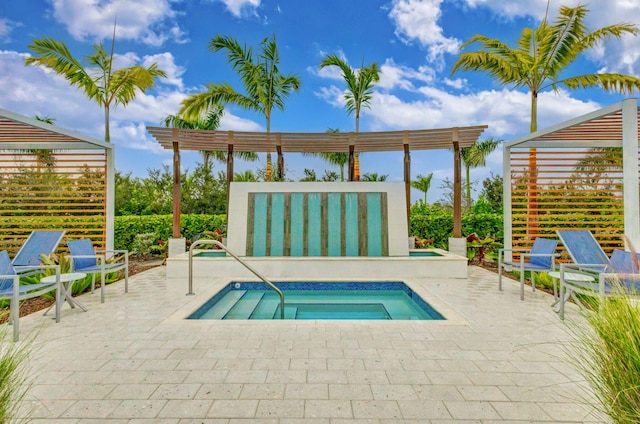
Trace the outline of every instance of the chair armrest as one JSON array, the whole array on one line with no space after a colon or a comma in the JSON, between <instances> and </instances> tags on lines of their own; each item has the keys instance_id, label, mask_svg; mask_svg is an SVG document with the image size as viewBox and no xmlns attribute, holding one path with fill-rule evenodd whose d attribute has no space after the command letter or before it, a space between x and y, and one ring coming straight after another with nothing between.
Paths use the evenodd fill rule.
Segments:
<instances>
[{"instance_id":1,"label":"chair armrest","mask_svg":"<svg viewBox=\"0 0 640 424\"><path fill-rule=\"evenodd\" d=\"M56 269L61 267L58 265L34 265L32 266L15 266L13 267L17 274L18 274L44 269Z\"/></svg>"},{"instance_id":2,"label":"chair armrest","mask_svg":"<svg viewBox=\"0 0 640 424\"><path fill-rule=\"evenodd\" d=\"M128 254L128 250L124 249L119 249L121 250L96 250L96 253L121 253Z\"/></svg>"}]
</instances>

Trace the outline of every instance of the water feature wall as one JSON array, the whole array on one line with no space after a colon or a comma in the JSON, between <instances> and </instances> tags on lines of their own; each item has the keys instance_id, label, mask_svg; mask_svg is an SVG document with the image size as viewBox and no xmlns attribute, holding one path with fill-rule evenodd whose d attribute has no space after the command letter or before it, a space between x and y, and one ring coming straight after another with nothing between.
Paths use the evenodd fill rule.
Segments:
<instances>
[{"instance_id":1,"label":"water feature wall","mask_svg":"<svg viewBox=\"0 0 640 424\"><path fill-rule=\"evenodd\" d=\"M239 254L258 258L283 257L336 257L380 257L409 255L407 242L408 228L404 187L403 182L289 182L255 183L233 182L230 188L229 214L227 227L228 247Z\"/></svg>"},{"instance_id":2,"label":"water feature wall","mask_svg":"<svg viewBox=\"0 0 640 424\"><path fill-rule=\"evenodd\" d=\"M389 256L387 192L249 192L248 198L246 256Z\"/></svg>"}]
</instances>

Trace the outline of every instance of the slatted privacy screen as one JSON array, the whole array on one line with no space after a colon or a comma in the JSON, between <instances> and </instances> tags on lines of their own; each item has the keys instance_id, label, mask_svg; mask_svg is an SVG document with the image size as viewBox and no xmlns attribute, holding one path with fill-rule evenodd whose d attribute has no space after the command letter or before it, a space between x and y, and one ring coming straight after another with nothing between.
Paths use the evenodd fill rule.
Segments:
<instances>
[{"instance_id":1,"label":"slatted privacy screen","mask_svg":"<svg viewBox=\"0 0 640 424\"><path fill-rule=\"evenodd\" d=\"M14 255L32 231L38 229L61 229L66 230L65 238L90 238L97 249L104 249L106 244L106 221L107 163L106 150L51 151L51 150L0 151L0 217L1 223L0 250L7 250ZM61 250L66 249L66 243L61 243Z\"/></svg>"},{"instance_id":2,"label":"slatted privacy screen","mask_svg":"<svg viewBox=\"0 0 640 424\"><path fill-rule=\"evenodd\" d=\"M246 256L389 256L387 197L387 193L373 192L288 192L284 193L248 193L247 244Z\"/></svg>"},{"instance_id":3,"label":"slatted privacy screen","mask_svg":"<svg viewBox=\"0 0 640 424\"><path fill-rule=\"evenodd\" d=\"M536 237L557 238L556 229L577 229L590 230L606 252L610 254L615 248L623 248L624 218L622 148L600 148L598 149L539 149L531 151L527 149L515 149L511 151L512 239L513 249L524 248L529 249ZM559 249L563 260L569 259L560 242ZM529 199L535 199L535 207L530 206Z\"/></svg>"}]
</instances>

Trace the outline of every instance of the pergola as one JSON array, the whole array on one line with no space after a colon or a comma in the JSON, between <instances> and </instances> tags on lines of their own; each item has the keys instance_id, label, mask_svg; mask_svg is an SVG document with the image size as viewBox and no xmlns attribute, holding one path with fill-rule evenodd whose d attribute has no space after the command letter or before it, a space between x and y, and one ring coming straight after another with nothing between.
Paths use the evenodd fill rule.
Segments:
<instances>
[{"instance_id":1,"label":"pergola","mask_svg":"<svg viewBox=\"0 0 640 424\"><path fill-rule=\"evenodd\" d=\"M2 109L0 109L0 250L16 252L32 230L51 229L62 229L66 231L66 238L91 238L98 249L113 249L114 225L114 148L111 144Z\"/></svg>"},{"instance_id":2,"label":"pergola","mask_svg":"<svg viewBox=\"0 0 640 424\"><path fill-rule=\"evenodd\" d=\"M487 127L487 125L433 129L393 131L384 132L308 133L274 132L269 133L259 132L216 131L157 127L146 127L163 148L174 151L173 168L174 179L173 190L173 237L180 237L180 150L213 151L227 151L227 198L234 171L233 152L276 152L278 156L278 170L284 170L284 153L349 152L349 181L354 179L354 154L365 152L384 152L397 151L404 152L404 178L407 203L407 217L410 209L411 151L439 149L452 149L454 153L454 237L461 237L461 164L460 149L472 146Z\"/></svg>"},{"instance_id":3,"label":"pergola","mask_svg":"<svg viewBox=\"0 0 640 424\"><path fill-rule=\"evenodd\" d=\"M504 144L504 231L505 247L527 248L537 236L555 238L557 229L589 229L609 254L613 249L625 247L624 236L636 249L640 248L639 179L639 111L637 99L632 98L525 136Z\"/></svg>"}]
</instances>

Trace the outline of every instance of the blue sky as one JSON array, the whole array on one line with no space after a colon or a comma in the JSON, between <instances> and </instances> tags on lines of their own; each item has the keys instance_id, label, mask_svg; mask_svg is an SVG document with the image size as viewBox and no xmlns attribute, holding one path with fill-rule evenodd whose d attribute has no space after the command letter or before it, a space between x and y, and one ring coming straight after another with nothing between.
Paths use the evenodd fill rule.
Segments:
<instances>
[{"instance_id":1,"label":"blue sky","mask_svg":"<svg viewBox=\"0 0 640 424\"><path fill-rule=\"evenodd\" d=\"M119 107L112 111L111 132L116 149L116 170L142 177L172 160L171 152L161 149L145 128L160 125L164 116L176 113L182 100L208 83L228 82L241 91L242 86L221 52L211 54L206 47L215 35L230 35L253 46L275 33L281 56L281 72L297 74L301 81L300 90L288 99L284 112L276 111L272 118L272 131L325 132L329 127L353 132L356 120L344 109L344 84L336 69L317 67L326 54L339 54L354 68L377 61L382 71L370 108L362 113L360 131L416 129L485 124L490 127L482 136L508 140L528 133L530 104L528 92L497 85L488 76L478 73L450 73L461 44L476 33L513 43L524 26L536 26L544 16L548 0L325 0L321 1L225 0L25 0L0 2L0 107L27 116L52 116L58 125L101 139L105 136L102 111L61 77L41 68L23 66L31 40L46 36L65 42L78 59L92 53L92 43L110 43L114 18L117 14L116 54L119 66L156 63L169 74L155 88L139 96L127 108ZM622 100L624 96L596 90L561 92L544 92L539 97L539 129ZM640 37L625 37L600 46L579 59L568 71L574 75L601 71L620 72L640 76ZM591 0L587 26L596 28L623 21L640 24L640 3L623 0ZM429 151L412 154L412 175L435 173L428 201L438 201L443 178L453 178L452 155L449 151ZM391 181L402 181L402 153L368 154L361 156L361 171L388 174ZM222 121L221 129L257 131L266 129L263 116L229 106ZM302 178L304 168L315 169L319 176L332 167L317 159L289 154L285 158L289 178ZM502 153L500 149L490 156L486 167L472 170L472 180L480 182L492 173L501 174ZM200 156L194 152L183 154L183 167L193 169ZM257 163L236 162L236 171L264 166L264 157ZM550 11L555 12L560 4L575 5L577 0L551 1ZM223 164L215 164L216 170L224 170ZM414 200L422 197L416 190Z\"/></svg>"}]
</instances>

